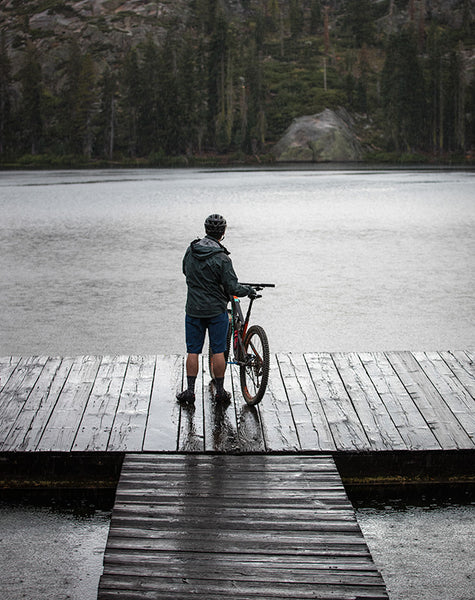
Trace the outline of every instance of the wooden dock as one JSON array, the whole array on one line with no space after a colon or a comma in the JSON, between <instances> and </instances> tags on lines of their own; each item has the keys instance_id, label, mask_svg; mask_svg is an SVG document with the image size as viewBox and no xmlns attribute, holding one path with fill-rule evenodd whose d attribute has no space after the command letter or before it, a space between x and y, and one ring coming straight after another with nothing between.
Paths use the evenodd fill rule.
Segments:
<instances>
[{"instance_id":1,"label":"wooden dock","mask_svg":"<svg viewBox=\"0 0 475 600\"><path fill-rule=\"evenodd\" d=\"M359 527L332 458L325 455L219 455L191 454L185 455L142 454L126 456L118 488L97 600L170 600L194 598L205 600L248 600L349 599L384 600L388 598L382 578L374 564Z\"/></svg>"},{"instance_id":2,"label":"wooden dock","mask_svg":"<svg viewBox=\"0 0 475 600\"><path fill-rule=\"evenodd\" d=\"M377 452L475 450L475 376L474 353L467 351L439 352L336 353L278 354L272 356L268 391L258 408L247 407L241 395L237 367L231 367L226 376L226 387L232 391L232 401L227 407L215 403L210 390L206 359L197 385L197 397L194 409L180 407L174 398L184 382L184 356L84 356L67 358L51 357L8 357L0 359L0 453L59 452L188 452L258 453L263 452L326 452L334 454Z\"/></svg>"},{"instance_id":3,"label":"wooden dock","mask_svg":"<svg viewBox=\"0 0 475 600\"><path fill-rule=\"evenodd\" d=\"M445 351L437 352L335 353L273 354L268 389L260 406L247 407L240 390L238 369L229 367L225 385L233 394L228 406L214 401L204 356L193 407L181 407L174 398L185 382L184 356L0 357L0 464L1 486L36 487L40 467L45 485L71 485L71 473L81 471L84 485L96 486L94 480L87 482L87 471L95 461L100 467L101 484L115 487L120 467L124 460L116 497L99 594L100 600L133 600L189 598L243 600L262 597L269 600L311 598L386 599L387 593L357 524L342 483L360 485L381 458L396 479L413 468L413 479L419 481L429 467L441 478L440 463L450 481L454 480L454 464L473 486L475 440L475 374L473 351Z\"/></svg>"}]
</instances>

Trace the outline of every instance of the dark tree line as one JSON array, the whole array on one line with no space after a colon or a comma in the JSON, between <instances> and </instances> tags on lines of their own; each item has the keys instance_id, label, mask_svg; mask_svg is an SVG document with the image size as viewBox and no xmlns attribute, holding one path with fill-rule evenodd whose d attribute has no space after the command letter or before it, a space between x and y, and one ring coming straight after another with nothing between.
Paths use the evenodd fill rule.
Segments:
<instances>
[{"instance_id":1,"label":"dark tree line","mask_svg":"<svg viewBox=\"0 0 475 600\"><path fill-rule=\"evenodd\" d=\"M346 0L342 19L336 21L322 0L309 0L303 2L268 0L248 2L251 17L245 23L232 21L220 0L191 0L191 12L186 26L177 20L169 25L166 38L160 46L150 39L124 53L112 64L100 69L94 57L72 42L66 62L58 66L58 79L46 82L42 72L40 56L32 40L23 52L23 63L14 75L4 35L0 38L0 156L44 153L90 157L151 157L159 162L163 156L192 155L208 151L258 153L283 132L269 129L268 120L273 102L282 102L277 93L271 93L266 62L270 58L297 71L304 71L308 57L308 39L318 39L311 51L328 66L329 87L340 90L346 109L375 114L386 133L387 150L448 152L469 150L474 138L474 84L468 80L464 49L461 42L435 24L426 30L414 16L408 26L384 38L378 37L374 23L376 5L368 0ZM343 40L359 53L360 65L357 77L335 64L335 48L339 42L336 23ZM384 68L376 74L364 57L366 49L377 43L385 52ZM327 89L327 71L321 85Z\"/></svg>"}]
</instances>

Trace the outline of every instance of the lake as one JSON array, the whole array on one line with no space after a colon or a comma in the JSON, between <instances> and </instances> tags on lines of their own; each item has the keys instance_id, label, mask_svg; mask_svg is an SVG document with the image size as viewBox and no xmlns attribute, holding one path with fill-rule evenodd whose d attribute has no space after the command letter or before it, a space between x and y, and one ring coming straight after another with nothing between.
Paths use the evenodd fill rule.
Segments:
<instances>
[{"instance_id":1,"label":"lake","mask_svg":"<svg viewBox=\"0 0 475 600\"><path fill-rule=\"evenodd\" d=\"M240 280L270 281L276 284L256 306L255 317L268 331L272 351L344 351L461 349L474 346L475 176L473 172L371 170L339 171L301 169L297 171L273 170L230 171L178 170L47 172L0 173L0 270L2 274L0 326L2 354L183 353L185 284L180 265L187 243L203 233L203 220L212 212L222 213L229 223L225 240Z\"/></svg>"},{"instance_id":2,"label":"lake","mask_svg":"<svg viewBox=\"0 0 475 600\"><path fill-rule=\"evenodd\" d=\"M269 334L271 352L474 349L475 313L475 172L454 170L320 169L140 170L0 173L0 306L1 355L183 353L185 285L180 263L189 241L203 234L203 221L209 213L223 213L229 224L225 242L240 280L276 283L276 290L266 290L253 313ZM468 600L475 597L471 566L474 562L475 508L471 505L394 510L360 509L357 516L387 583L391 600ZM107 515L80 518L51 510L1 505L2 570L0 584L6 599L32 598L94 600L107 532Z\"/></svg>"}]
</instances>

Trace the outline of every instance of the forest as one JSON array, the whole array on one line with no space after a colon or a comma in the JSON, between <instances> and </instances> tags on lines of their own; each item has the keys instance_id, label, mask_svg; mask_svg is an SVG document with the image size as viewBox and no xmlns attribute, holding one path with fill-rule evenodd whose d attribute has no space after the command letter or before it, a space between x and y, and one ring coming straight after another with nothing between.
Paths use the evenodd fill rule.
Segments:
<instances>
[{"instance_id":1,"label":"forest","mask_svg":"<svg viewBox=\"0 0 475 600\"><path fill-rule=\"evenodd\" d=\"M0 31L0 165L9 166L145 165L149 166L201 164L208 162L272 162L272 148L295 117L319 113L326 108L343 107L354 116L368 160L474 163L475 137L475 33L470 0L456 1L456 18L431 10L430 0L342 0L336 3L323 0L250 0L231 3L223 0L187 0L184 10L169 11L154 21L161 35L130 36L114 46L113 19L91 14L89 25L102 34L104 42L87 45L72 35L56 41L64 50L55 64L45 64L44 43L51 31L30 27L32 13L73 18L77 3L51 0L24 3L13 0L4 4L2 16L15 15L16 28L5 18Z\"/></svg>"}]
</instances>

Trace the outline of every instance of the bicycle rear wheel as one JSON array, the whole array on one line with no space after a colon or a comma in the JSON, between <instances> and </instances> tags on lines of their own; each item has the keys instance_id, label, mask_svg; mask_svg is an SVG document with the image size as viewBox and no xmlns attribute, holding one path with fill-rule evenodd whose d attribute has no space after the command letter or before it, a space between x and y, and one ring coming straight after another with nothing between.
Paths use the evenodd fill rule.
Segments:
<instances>
[{"instance_id":1,"label":"bicycle rear wheel","mask_svg":"<svg viewBox=\"0 0 475 600\"><path fill-rule=\"evenodd\" d=\"M249 328L244 341L245 357L245 363L240 368L240 380L242 392L245 400L249 405L256 405L261 401L265 393L268 381L270 362L269 346L267 336L263 328L257 325L254 325Z\"/></svg>"}]
</instances>

